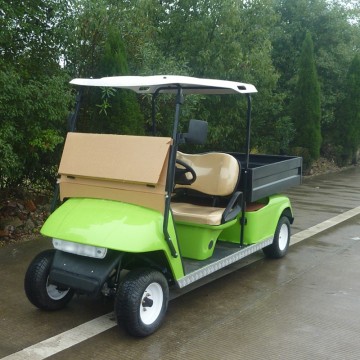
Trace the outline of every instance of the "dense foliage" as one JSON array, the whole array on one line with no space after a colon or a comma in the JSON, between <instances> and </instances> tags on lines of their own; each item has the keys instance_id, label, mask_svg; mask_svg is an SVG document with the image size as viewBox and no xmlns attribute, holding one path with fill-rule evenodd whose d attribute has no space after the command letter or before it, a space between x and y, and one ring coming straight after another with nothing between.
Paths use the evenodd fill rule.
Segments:
<instances>
[{"instance_id":1,"label":"dense foliage","mask_svg":"<svg viewBox=\"0 0 360 360\"><path fill-rule=\"evenodd\" d=\"M1 90L0 97L0 187L12 186L20 183L25 180L40 181L54 179L55 165L59 160L59 146L62 142L66 128L65 123L71 98L68 83L69 75L60 68L59 61L62 51L62 19L66 12L60 1L38 1L0 1L0 86Z\"/></svg>"},{"instance_id":2,"label":"dense foliage","mask_svg":"<svg viewBox=\"0 0 360 360\"><path fill-rule=\"evenodd\" d=\"M296 146L304 149L300 152L304 157L304 161L305 165L309 161L318 159L320 155L321 139L320 118L321 120L320 95L320 89L314 59L313 43L310 33L308 32L303 43L302 50L300 55L298 79L292 106L292 116L295 126L296 132L296 136L293 141Z\"/></svg>"},{"instance_id":3,"label":"dense foliage","mask_svg":"<svg viewBox=\"0 0 360 360\"><path fill-rule=\"evenodd\" d=\"M360 134L359 101L360 3L337 0L135 0L75 0L70 2L58 0L0 0L0 169L0 188L17 185L25 181L40 182L53 180L66 131L67 117L74 104L74 90L67 84L70 78L129 74L134 75L175 74L243 81L255 84L259 92L253 99L252 151L283 153L297 153L300 146L313 160L321 153L343 163L356 160ZM148 108L150 99L123 92L89 91L82 94L83 102L80 111L79 130L121 133L142 133L148 127L150 115ZM242 151L245 127L245 100L234 97L214 98L189 97L183 110L184 124L190 117L208 120L210 125L209 148ZM158 105L160 112L157 118L157 128L160 134L167 134L172 118L173 99L163 98ZM317 75L318 85L309 83L306 73L310 69L301 60L302 48L307 32L313 41L312 71ZM301 106L310 112L311 105L316 107L316 128L307 128L305 135L298 121ZM313 99L313 91L321 97L312 105L304 101ZM308 142L296 142L305 137Z\"/></svg>"},{"instance_id":4,"label":"dense foliage","mask_svg":"<svg viewBox=\"0 0 360 360\"><path fill-rule=\"evenodd\" d=\"M336 131L333 132L334 137L333 142L336 147L337 145L341 161L345 162L350 159L354 163L357 161L356 156L360 146L360 56L358 53L354 58L350 66L346 79L346 87L344 91L344 100L340 103L336 112L336 121L335 125Z\"/></svg>"}]
</instances>

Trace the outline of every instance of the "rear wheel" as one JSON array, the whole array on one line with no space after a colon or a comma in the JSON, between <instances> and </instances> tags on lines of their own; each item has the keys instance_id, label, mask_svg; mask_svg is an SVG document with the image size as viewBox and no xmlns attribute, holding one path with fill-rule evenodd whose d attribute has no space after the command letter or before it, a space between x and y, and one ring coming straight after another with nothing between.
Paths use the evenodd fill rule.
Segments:
<instances>
[{"instance_id":1,"label":"rear wheel","mask_svg":"<svg viewBox=\"0 0 360 360\"><path fill-rule=\"evenodd\" d=\"M290 222L287 216L282 216L280 218L275 231L273 243L263 249L264 254L271 258L280 258L286 255L288 251L289 246L290 242Z\"/></svg>"},{"instance_id":2,"label":"rear wheel","mask_svg":"<svg viewBox=\"0 0 360 360\"><path fill-rule=\"evenodd\" d=\"M159 328L164 318L168 306L169 292L167 281L163 274L158 271L150 269L135 269L126 275L119 287L115 300L115 312L117 320L119 326L123 326L128 333L134 336L143 337L150 335Z\"/></svg>"},{"instance_id":3,"label":"rear wheel","mask_svg":"<svg viewBox=\"0 0 360 360\"><path fill-rule=\"evenodd\" d=\"M44 310L58 310L65 307L74 295L74 291L69 288L62 288L56 285L49 283L48 279L52 262L55 254L55 250L46 250L36 256L29 266L25 276L24 284L25 292L30 302L37 307Z\"/></svg>"}]
</instances>

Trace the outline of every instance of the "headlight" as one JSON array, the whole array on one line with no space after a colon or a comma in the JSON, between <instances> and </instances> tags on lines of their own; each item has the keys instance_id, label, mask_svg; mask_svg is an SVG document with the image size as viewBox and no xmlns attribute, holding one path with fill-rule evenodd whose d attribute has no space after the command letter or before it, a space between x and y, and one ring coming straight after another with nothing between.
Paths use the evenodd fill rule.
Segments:
<instances>
[{"instance_id":1,"label":"headlight","mask_svg":"<svg viewBox=\"0 0 360 360\"><path fill-rule=\"evenodd\" d=\"M52 242L55 249L74 254L84 256L95 258L103 259L106 256L107 250L106 248L87 245L62 240L53 238Z\"/></svg>"}]
</instances>

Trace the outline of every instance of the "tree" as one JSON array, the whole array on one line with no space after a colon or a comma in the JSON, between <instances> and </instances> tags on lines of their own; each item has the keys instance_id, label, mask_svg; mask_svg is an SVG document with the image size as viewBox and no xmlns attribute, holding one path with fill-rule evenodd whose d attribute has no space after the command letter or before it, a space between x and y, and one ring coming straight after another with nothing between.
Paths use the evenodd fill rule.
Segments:
<instances>
[{"instance_id":1,"label":"tree","mask_svg":"<svg viewBox=\"0 0 360 360\"><path fill-rule=\"evenodd\" d=\"M340 161L346 164L349 160L356 164L356 154L360 146L360 56L358 53L354 58L349 68L348 73L346 78L345 97L336 112L336 137L333 138L335 144L340 145Z\"/></svg>"},{"instance_id":2,"label":"tree","mask_svg":"<svg viewBox=\"0 0 360 360\"><path fill-rule=\"evenodd\" d=\"M293 143L297 146L305 149L309 152L310 160L316 160L320 156L321 136L320 122L321 118L320 99L320 88L317 75L314 58L313 45L311 34L307 31L302 47L299 64L298 80L295 92L295 96L292 107L292 116L296 130L296 137Z\"/></svg>"},{"instance_id":3,"label":"tree","mask_svg":"<svg viewBox=\"0 0 360 360\"><path fill-rule=\"evenodd\" d=\"M325 141L339 144L336 136L338 127L334 122L334 109L343 99L347 86L346 71L356 51L360 50L360 6L358 1L329 0L239 0L81 0L66 1L54 0L0 0L0 119L0 187L19 182L25 179L47 177L53 172L58 161L60 145L65 133L65 118L71 102L69 95L74 89L68 85L69 78L129 74L136 75L175 74L216 78L248 82L256 85L260 95L254 95L252 147L257 151L279 153L287 150L295 131L289 117L294 115L292 105L301 98L295 90L297 82L297 63L306 30L312 34L318 77L321 87L321 118L322 134ZM244 136L246 100L237 98L205 97L187 97L182 112L184 121L195 117L210 121L209 144L211 148L241 150ZM150 101L149 97L110 92L92 94L83 110L79 129L109 132L138 133L142 131L144 119L139 114L139 105L145 111ZM168 134L174 99L164 96L156 103L163 115L157 117L158 134ZM145 124L150 118L149 111L145 116ZM343 118L338 109L337 119Z\"/></svg>"},{"instance_id":4,"label":"tree","mask_svg":"<svg viewBox=\"0 0 360 360\"><path fill-rule=\"evenodd\" d=\"M321 85L321 125L324 142L328 143L331 138L332 124L334 120L334 114L339 98L339 89L342 89L348 67L354 55L354 49L360 49L360 23L356 14L359 9L359 3L340 0L310 0L274 0L275 10L279 15L280 21L273 29L272 33L273 57L274 65L280 75L278 91L285 96L285 115L290 114L290 107L295 91L297 71L297 60L300 54L301 47L306 31L310 31L314 44L314 54L317 66L318 78Z\"/></svg>"},{"instance_id":5,"label":"tree","mask_svg":"<svg viewBox=\"0 0 360 360\"><path fill-rule=\"evenodd\" d=\"M59 71L59 61L63 52L63 44L66 33L64 26L69 9L68 2L53 0L38 0L30 1L0 0L0 22L1 26L0 39L0 54L1 62L5 65L12 65L21 72L21 77L27 79L45 76L51 76Z\"/></svg>"},{"instance_id":6,"label":"tree","mask_svg":"<svg viewBox=\"0 0 360 360\"><path fill-rule=\"evenodd\" d=\"M0 187L13 186L19 184L24 180L39 181L53 179L56 171L54 166L58 161L58 145L62 142L65 129L65 121L70 101L67 74L62 71L59 62L62 51L61 38L63 33L62 20L66 13L66 5L56 0L42 1L0 1L0 19L1 23L0 42L0 106Z\"/></svg>"},{"instance_id":7,"label":"tree","mask_svg":"<svg viewBox=\"0 0 360 360\"><path fill-rule=\"evenodd\" d=\"M119 27L119 9L106 0L89 0L76 3L74 10L74 16L72 20L73 34L66 57L66 68L70 71L76 71L78 77L89 77L120 76L129 74L126 50ZM85 88L82 97L82 109L78 123L78 130L88 132L134 134L142 134L144 130L144 119L140 111L139 105L135 94L127 91L108 89Z\"/></svg>"},{"instance_id":8,"label":"tree","mask_svg":"<svg viewBox=\"0 0 360 360\"><path fill-rule=\"evenodd\" d=\"M161 0L141 0L133 2L121 1L127 22L121 26L125 42L134 44L129 57L130 67L136 64L135 72L146 75L159 73L182 74L202 77L217 78L254 83L262 95L255 97L253 132L257 134L253 138L253 147L263 151L272 150L278 151L287 147L287 141L290 137L290 131L284 136L283 129L292 128L285 125L287 118L278 115L282 108L282 94L275 92L278 76L272 64L270 30L276 23L277 17L272 8L272 0L254 1L210 0ZM197 117L209 121L210 129L208 143L211 148L241 150L244 143L246 102L244 98L236 97L230 99L210 97L192 100L189 108L184 108L186 116ZM185 107L190 103L188 98Z\"/></svg>"}]
</instances>

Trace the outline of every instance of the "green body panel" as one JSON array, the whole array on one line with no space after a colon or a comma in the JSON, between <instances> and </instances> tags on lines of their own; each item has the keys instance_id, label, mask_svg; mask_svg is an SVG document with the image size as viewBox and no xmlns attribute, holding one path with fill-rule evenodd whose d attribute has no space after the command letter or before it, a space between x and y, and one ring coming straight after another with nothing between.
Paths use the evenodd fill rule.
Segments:
<instances>
[{"instance_id":1,"label":"green body panel","mask_svg":"<svg viewBox=\"0 0 360 360\"><path fill-rule=\"evenodd\" d=\"M257 243L274 236L274 235L279 218L285 209L291 209L290 201L287 196L279 195L274 195L269 197L266 205L261 209L254 211L245 212L246 219L246 223L244 231L244 245L248 245ZM219 238L220 240L235 243L240 243L240 214L239 219L235 225L223 231Z\"/></svg>"},{"instance_id":2,"label":"green body panel","mask_svg":"<svg viewBox=\"0 0 360 360\"><path fill-rule=\"evenodd\" d=\"M183 222L177 222L175 223L181 255L186 258L198 260L204 260L212 256L217 240L222 231L236 223L236 219L232 221L218 226L195 224Z\"/></svg>"},{"instance_id":3,"label":"green body panel","mask_svg":"<svg viewBox=\"0 0 360 360\"><path fill-rule=\"evenodd\" d=\"M164 239L163 230L163 215L158 211L122 202L101 199L77 198L71 198L65 202L54 212L49 217L41 229L42 234L49 237L90 245L103 247L119 251L134 253L142 253L156 251L164 251L174 276L176 279L183 276L183 270L180 257L173 258ZM176 250L178 251L177 242L172 218L170 215L168 230Z\"/></svg>"}]
</instances>

